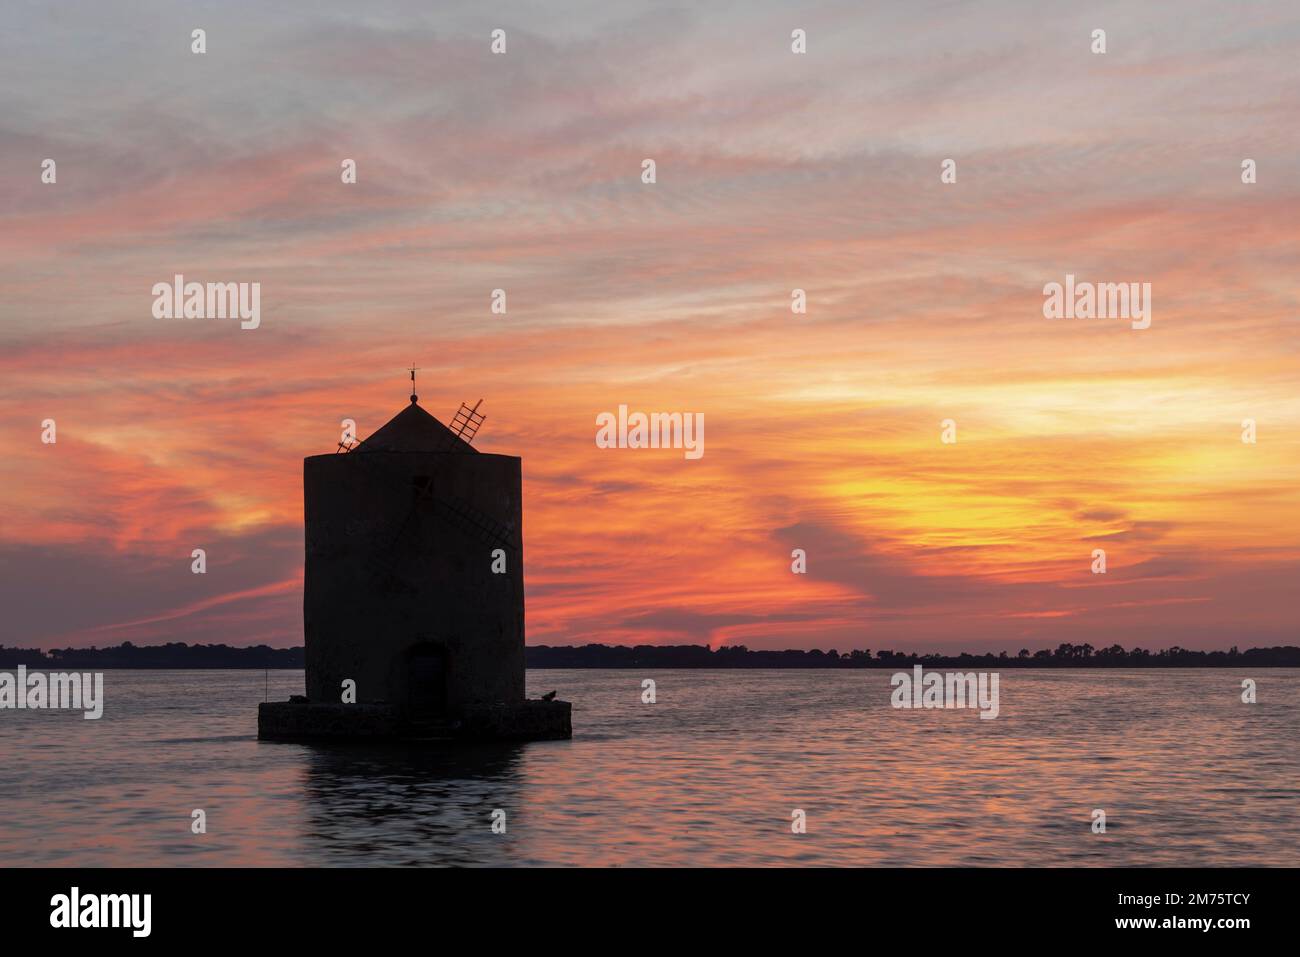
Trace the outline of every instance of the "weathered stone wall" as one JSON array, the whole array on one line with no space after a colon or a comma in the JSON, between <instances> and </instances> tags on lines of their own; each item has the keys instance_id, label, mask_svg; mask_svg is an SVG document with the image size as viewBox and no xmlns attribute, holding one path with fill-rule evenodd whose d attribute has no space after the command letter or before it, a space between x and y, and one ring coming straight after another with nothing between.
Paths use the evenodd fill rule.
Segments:
<instances>
[{"instance_id":1,"label":"weathered stone wall","mask_svg":"<svg viewBox=\"0 0 1300 957\"><path fill-rule=\"evenodd\" d=\"M432 744L455 742L495 740L557 740L571 738L571 706L569 702L529 700L511 704L495 704L469 707L460 719L450 720L433 727L410 722L393 705L292 702L260 702L258 713L258 738L265 740L308 741L361 741L402 740Z\"/></svg>"},{"instance_id":2,"label":"weathered stone wall","mask_svg":"<svg viewBox=\"0 0 1300 957\"><path fill-rule=\"evenodd\" d=\"M312 456L304 460L306 554L304 620L308 698L314 702L339 702L344 678L357 681L357 701L408 705L408 654L419 644L430 644L446 649L448 713L455 716L471 706L521 702L524 697L524 614L522 564L521 459L488 453L362 452ZM443 518L448 502L464 503L509 528L506 545L486 541ZM505 547L507 573L493 574L491 552L496 547ZM417 482L431 479L432 495L420 500Z\"/></svg>"},{"instance_id":3,"label":"weathered stone wall","mask_svg":"<svg viewBox=\"0 0 1300 957\"><path fill-rule=\"evenodd\" d=\"M384 705L369 705L317 704L286 702L263 702L258 705L258 738L269 740L363 740L393 738L401 733L402 725L395 707Z\"/></svg>"},{"instance_id":4,"label":"weathered stone wall","mask_svg":"<svg viewBox=\"0 0 1300 957\"><path fill-rule=\"evenodd\" d=\"M523 740L567 739L572 737L571 720L571 702L557 700L545 701L532 699L513 705L496 705L472 708L464 714L462 724L457 730L458 736L465 739L502 740L516 739Z\"/></svg>"}]
</instances>

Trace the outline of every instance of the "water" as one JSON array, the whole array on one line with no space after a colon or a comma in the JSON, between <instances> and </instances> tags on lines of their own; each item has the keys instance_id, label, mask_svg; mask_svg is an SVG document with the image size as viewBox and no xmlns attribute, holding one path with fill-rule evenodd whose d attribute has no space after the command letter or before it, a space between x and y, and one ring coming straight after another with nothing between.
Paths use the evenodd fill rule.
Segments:
<instances>
[{"instance_id":1,"label":"water","mask_svg":"<svg viewBox=\"0 0 1300 957\"><path fill-rule=\"evenodd\" d=\"M95 722L69 712L0 711L0 866L43 865L1136 865L1300 865L1300 694L1300 669L1133 671L1003 671L1000 717L981 721L973 711L903 711L889 707L889 671L532 671L527 682L532 696L554 688L574 704L574 740L445 752L324 747L256 741L256 706L263 698L264 674L245 671L107 671L105 717ZM271 700L303 692L302 672L272 672ZM1260 704L1240 702L1241 678L1256 678ZM191 810L206 810L208 833L191 834ZM656 680L658 703L641 703L641 680ZM807 812L808 833L791 834L791 811ZM1107 834L1091 833L1092 809L1106 810ZM491 812L507 811L507 834L491 833Z\"/></svg>"}]
</instances>

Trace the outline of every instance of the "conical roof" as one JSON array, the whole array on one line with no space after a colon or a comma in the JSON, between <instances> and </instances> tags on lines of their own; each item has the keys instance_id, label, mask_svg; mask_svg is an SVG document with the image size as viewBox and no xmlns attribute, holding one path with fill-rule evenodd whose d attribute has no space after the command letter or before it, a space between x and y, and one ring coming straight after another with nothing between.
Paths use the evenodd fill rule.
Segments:
<instances>
[{"instance_id":1,"label":"conical roof","mask_svg":"<svg viewBox=\"0 0 1300 957\"><path fill-rule=\"evenodd\" d=\"M356 451L413 452L476 452L473 448L432 415L427 412L413 400L410 404L362 442Z\"/></svg>"}]
</instances>

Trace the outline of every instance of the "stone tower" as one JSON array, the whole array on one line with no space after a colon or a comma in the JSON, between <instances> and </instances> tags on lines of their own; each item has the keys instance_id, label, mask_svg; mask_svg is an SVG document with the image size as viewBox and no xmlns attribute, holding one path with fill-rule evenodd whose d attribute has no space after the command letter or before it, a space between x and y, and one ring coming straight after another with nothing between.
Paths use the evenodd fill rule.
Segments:
<instances>
[{"instance_id":1,"label":"stone tower","mask_svg":"<svg viewBox=\"0 0 1300 957\"><path fill-rule=\"evenodd\" d=\"M259 726L262 737L363 736L427 733L431 727L469 737L569 737L569 704L525 700L521 458L477 452L468 441L483 418L463 405L450 429L423 409L413 394L409 405L357 446L304 459L306 701L263 707ZM340 703L347 680L355 681L355 703Z\"/></svg>"}]
</instances>

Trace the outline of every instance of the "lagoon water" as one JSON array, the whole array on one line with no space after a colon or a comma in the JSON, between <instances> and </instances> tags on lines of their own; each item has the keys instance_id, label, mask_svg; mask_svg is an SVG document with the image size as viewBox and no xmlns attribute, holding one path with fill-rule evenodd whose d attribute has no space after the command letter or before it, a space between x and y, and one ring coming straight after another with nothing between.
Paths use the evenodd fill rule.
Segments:
<instances>
[{"instance_id":1,"label":"lagoon water","mask_svg":"<svg viewBox=\"0 0 1300 957\"><path fill-rule=\"evenodd\" d=\"M309 746L256 740L256 708L268 687L272 701L303 691L303 672L197 671L106 671L104 718L88 722L77 712L0 711L0 866L523 865L1004 865L1047 866L1300 865L1300 669L1198 670L1008 670L1001 672L1001 715L980 721L977 712L891 709L889 671L728 670L724 671L534 670L527 675L530 696L554 689L574 704L574 740L448 751ZM1239 685L1246 676L1258 681L1258 704L1242 704ZM207 834L191 834L191 811L206 811ZM641 681L656 680L657 703L642 704ZM791 834L793 810L806 812L807 834ZM507 833L491 832L492 811L506 810ZM1106 834L1091 832L1093 809L1106 812Z\"/></svg>"}]
</instances>

